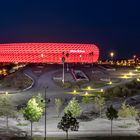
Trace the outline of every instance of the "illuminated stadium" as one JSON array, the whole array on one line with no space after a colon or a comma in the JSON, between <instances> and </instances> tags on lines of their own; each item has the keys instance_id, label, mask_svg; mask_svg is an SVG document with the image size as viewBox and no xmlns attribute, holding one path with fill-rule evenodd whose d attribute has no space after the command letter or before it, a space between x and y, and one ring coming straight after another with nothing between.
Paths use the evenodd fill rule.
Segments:
<instances>
[{"instance_id":1,"label":"illuminated stadium","mask_svg":"<svg viewBox=\"0 0 140 140\"><path fill-rule=\"evenodd\" d=\"M16 62L35 63L61 63L62 61L62 57L66 58L65 59L65 62L70 63L76 63L81 62L92 63L97 61L99 56L99 49L96 45L92 44L79 44L61 43L12 43L8 44L0 44L0 62Z\"/></svg>"}]
</instances>

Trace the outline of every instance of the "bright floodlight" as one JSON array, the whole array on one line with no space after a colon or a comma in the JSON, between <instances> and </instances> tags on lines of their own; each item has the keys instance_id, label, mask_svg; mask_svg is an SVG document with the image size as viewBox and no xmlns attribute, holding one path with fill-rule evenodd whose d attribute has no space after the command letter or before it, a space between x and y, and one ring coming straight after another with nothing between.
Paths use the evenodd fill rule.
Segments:
<instances>
[{"instance_id":1,"label":"bright floodlight","mask_svg":"<svg viewBox=\"0 0 140 140\"><path fill-rule=\"evenodd\" d=\"M134 74L131 72L129 72L129 75L132 76Z\"/></svg>"},{"instance_id":2,"label":"bright floodlight","mask_svg":"<svg viewBox=\"0 0 140 140\"><path fill-rule=\"evenodd\" d=\"M134 60L136 57L136 55L133 55Z\"/></svg>"},{"instance_id":3,"label":"bright floodlight","mask_svg":"<svg viewBox=\"0 0 140 140\"><path fill-rule=\"evenodd\" d=\"M114 52L110 52L110 57L113 58L114 56Z\"/></svg>"},{"instance_id":4,"label":"bright floodlight","mask_svg":"<svg viewBox=\"0 0 140 140\"><path fill-rule=\"evenodd\" d=\"M88 96L89 95L87 91L85 94L85 96Z\"/></svg>"},{"instance_id":5,"label":"bright floodlight","mask_svg":"<svg viewBox=\"0 0 140 140\"><path fill-rule=\"evenodd\" d=\"M74 90L73 93L76 93L78 91Z\"/></svg>"},{"instance_id":6,"label":"bright floodlight","mask_svg":"<svg viewBox=\"0 0 140 140\"><path fill-rule=\"evenodd\" d=\"M140 78L137 78L137 81L140 82Z\"/></svg>"},{"instance_id":7,"label":"bright floodlight","mask_svg":"<svg viewBox=\"0 0 140 140\"><path fill-rule=\"evenodd\" d=\"M126 79L129 77L126 75L124 75L123 78Z\"/></svg>"},{"instance_id":8,"label":"bright floodlight","mask_svg":"<svg viewBox=\"0 0 140 140\"><path fill-rule=\"evenodd\" d=\"M105 90L102 89L99 91L103 92Z\"/></svg>"},{"instance_id":9,"label":"bright floodlight","mask_svg":"<svg viewBox=\"0 0 140 140\"><path fill-rule=\"evenodd\" d=\"M135 67L138 69L140 69L140 66Z\"/></svg>"},{"instance_id":10,"label":"bright floodlight","mask_svg":"<svg viewBox=\"0 0 140 140\"><path fill-rule=\"evenodd\" d=\"M86 88L89 90L91 90L91 87L89 86Z\"/></svg>"},{"instance_id":11,"label":"bright floodlight","mask_svg":"<svg viewBox=\"0 0 140 140\"><path fill-rule=\"evenodd\" d=\"M112 81L109 81L111 82L107 83L111 85L112 83Z\"/></svg>"}]
</instances>

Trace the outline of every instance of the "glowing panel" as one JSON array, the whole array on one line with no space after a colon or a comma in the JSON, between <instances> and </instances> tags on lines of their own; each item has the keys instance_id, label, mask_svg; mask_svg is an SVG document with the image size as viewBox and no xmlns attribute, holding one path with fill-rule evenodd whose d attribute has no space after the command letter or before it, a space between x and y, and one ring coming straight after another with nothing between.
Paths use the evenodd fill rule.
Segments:
<instances>
[{"instance_id":1,"label":"glowing panel","mask_svg":"<svg viewBox=\"0 0 140 140\"><path fill-rule=\"evenodd\" d=\"M0 62L25 62L38 63L42 62L51 63L61 63L62 56L63 57L65 57L65 62L69 63L78 62L83 62L90 63L95 62L98 60L99 56L99 49L96 45L92 44L79 44L61 43L12 43L8 44L0 44Z\"/></svg>"}]
</instances>

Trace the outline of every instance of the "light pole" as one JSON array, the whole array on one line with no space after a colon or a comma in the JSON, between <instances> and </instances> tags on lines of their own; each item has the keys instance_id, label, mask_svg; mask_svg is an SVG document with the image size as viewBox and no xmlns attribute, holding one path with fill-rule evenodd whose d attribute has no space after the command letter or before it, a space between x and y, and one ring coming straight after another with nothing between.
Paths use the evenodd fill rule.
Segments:
<instances>
[{"instance_id":1,"label":"light pole","mask_svg":"<svg viewBox=\"0 0 140 140\"><path fill-rule=\"evenodd\" d=\"M45 133L44 140L46 140L47 128L47 115L46 117L47 110L47 106L46 93L46 89L49 87L45 87Z\"/></svg>"},{"instance_id":2,"label":"light pole","mask_svg":"<svg viewBox=\"0 0 140 140\"><path fill-rule=\"evenodd\" d=\"M112 60L114 56L114 52L110 52L110 56Z\"/></svg>"},{"instance_id":3,"label":"light pole","mask_svg":"<svg viewBox=\"0 0 140 140\"><path fill-rule=\"evenodd\" d=\"M112 62L115 54L114 53L114 52L110 52L110 55Z\"/></svg>"},{"instance_id":4,"label":"light pole","mask_svg":"<svg viewBox=\"0 0 140 140\"><path fill-rule=\"evenodd\" d=\"M94 53L92 52L89 54L92 59L91 58L92 68L93 66L93 57Z\"/></svg>"},{"instance_id":5,"label":"light pole","mask_svg":"<svg viewBox=\"0 0 140 140\"><path fill-rule=\"evenodd\" d=\"M6 91L5 93L6 97L8 95L8 91Z\"/></svg>"},{"instance_id":6,"label":"light pole","mask_svg":"<svg viewBox=\"0 0 140 140\"><path fill-rule=\"evenodd\" d=\"M66 57L68 61L69 53L66 53ZM68 62L67 63L67 73L69 71Z\"/></svg>"},{"instance_id":7,"label":"light pole","mask_svg":"<svg viewBox=\"0 0 140 140\"><path fill-rule=\"evenodd\" d=\"M81 54L79 55L80 59L80 63L82 63L82 59L81 61L82 55Z\"/></svg>"},{"instance_id":8,"label":"light pole","mask_svg":"<svg viewBox=\"0 0 140 140\"><path fill-rule=\"evenodd\" d=\"M62 57L63 70L62 77L62 82L64 85L64 69L65 57Z\"/></svg>"},{"instance_id":9,"label":"light pole","mask_svg":"<svg viewBox=\"0 0 140 140\"><path fill-rule=\"evenodd\" d=\"M133 55L134 62L136 65L136 55Z\"/></svg>"}]
</instances>

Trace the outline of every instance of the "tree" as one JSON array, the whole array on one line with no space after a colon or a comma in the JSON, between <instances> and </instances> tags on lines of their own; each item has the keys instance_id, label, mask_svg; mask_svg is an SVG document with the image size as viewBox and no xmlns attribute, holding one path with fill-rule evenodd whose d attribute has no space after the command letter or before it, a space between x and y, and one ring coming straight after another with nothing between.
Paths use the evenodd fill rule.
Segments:
<instances>
[{"instance_id":1,"label":"tree","mask_svg":"<svg viewBox=\"0 0 140 140\"><path fill-rule=\"evenodd\" d=\"M13 103L10 99L9 95L3 95L2 97L1 95L0 102L0 116L5 116L6 118L6 127L8 130L8 121L9 117L15 118L16 116L17 118L17 112L15 107Z\"/></svg>"},{"instance_id":2,"label":"tree","mask_svg":"<svg viewBox=\"0 0 140 140\"><path fill-rule=\"evenodd\" d=\"M41 95L41 94L36 95L38 96L33 96L36 100L37 103L39 107L44 108L45 108L45 101Z\"/></svg>"},{"instance_id":3,"label":"tree","mask_svg":"<svg viewBox=\"0 0 140 140\"><path fill-rule=\"evenodd\" d=\"M135 107L128 105L124 102L123 104L122 102L121 108L120 108L118 113L119 117L125 118L132 117L136 117L138 113L138 112L135 108ZM125 124L125 121L124 122Z\"/></svg>"},{"instance_id":4,"label":"tree","mask_svg":"<svg viewBox=\"0 0 140 140\"><path fill-rule=\"evenodd\" d=\"M112 132L113 120L118 118L118 111L114 108L113 108L112 104L108 109L107 107L106 117L107 115L108 120L111 120L111 135L112 137Z\"/></svg>"},{"instance_id":5,"label":"tree","mask_svg":"<svg viewBox=\"0 0 140 140\"><path fill-rule=\"evenodd\" d=\"M131 117L136 118L138 114L138 110L133 106L130 106Z\"/></svg>"},{"instance_id":6,"label":"tree","mask_svg":"<svg viewBox=\"0 0 140 140\"><path fill-rule=\"evenodd\" d=\"M84 96L82 99L82 103L89 105L88 104L90 103L91 99L89 96ZM88 105L87 108L88 110Z\"/></svg>"},{"instance_id":7,"label":"tree","mask_svg":"<svg viewBox=\"0 0 140 140\"><path fill-rule=\"evenodd\" d=\"M32 128L33 122L38 122L40 119L42 117L44 108L40 106L38 100L39 102L38 97L32 97L28 102L26 107L21 110L22 113L24 118L29 121L30 121L31 125L31 139L32 137Z\"/></svg>"},{"instance_id":8,"label":"tree","mask_svg":"<svg viewBox=\"0 0 140 140\"><path fill-rule=\"evenodd\" d=\"M60 113L60 109L62 105L62 103L61 99L57 98L55 98L55 104L56 112L59 118Z\"/></svg>"},{"instance_id":9,"label":"tree","mask_svg":"<svg viewBox=\"0 0 140 140\"><path fill-rule=\"evenodd\" d=\"M60 122L59 122L57 127L60 129L61 129L66 132L66 137L68 140L68 133L69 129L72 131L78 131L79 126L79 122L76 121L78 120L74 117L73 117L71 112L69 111L66 113L65 113Z\"/></svg>"},{"instance_id":10,"label":"tree","mask_svg":"<svg viewBox=\"0 0 140 140\"><path fill-rule=\"evenodd\" d=\"M128 97L126 96L130 95L131 91L132 90L128 89L126 86L122 88L122 93L124 97Z\"/></svg>"},{"instance_id":11,"label":"tree","mask_svg":"<svg viewBox=\"0 0 140 140\"><path fill-rule=\"evenodd\" d=\"M140 112L139 112L136 117L136 120L138 123L140 127Z\"/></svg>"},{"instance_id":12,"label":"tree","mask_svg":"<svg viewBox=\"0 0 140 140\"><path fill-rule=\"evenodd\" d=\"M105 103L105 99L102 95L98 95L97 98L96 96L94 100L96 108L98 109L100 113L100 118L102 114L102 110Z\"/></svg>"},{"instance_id":13,"label":"tree","mask_svg":"<svg viewBox=\"0 0 140 140\"><path fill-rule=\"evenodd\" d=\"M73 98L72 98L66 107L65 106L64 112L67 113L70 111L71 112L73 117L77 117L81 115L82 110L78 102L75 97Z\"/></svg>"},{"instance_id":14,"label":"tree","mask_svg":"<svg viewBox=\"0 0 140 140\"><path fill-rule=\"evenodd\" d=\"M121 86L117 86L113 88L113 93L114 97L117 96L122 96L122 91L120 87Z\"/></svg>"}]
</instances>

